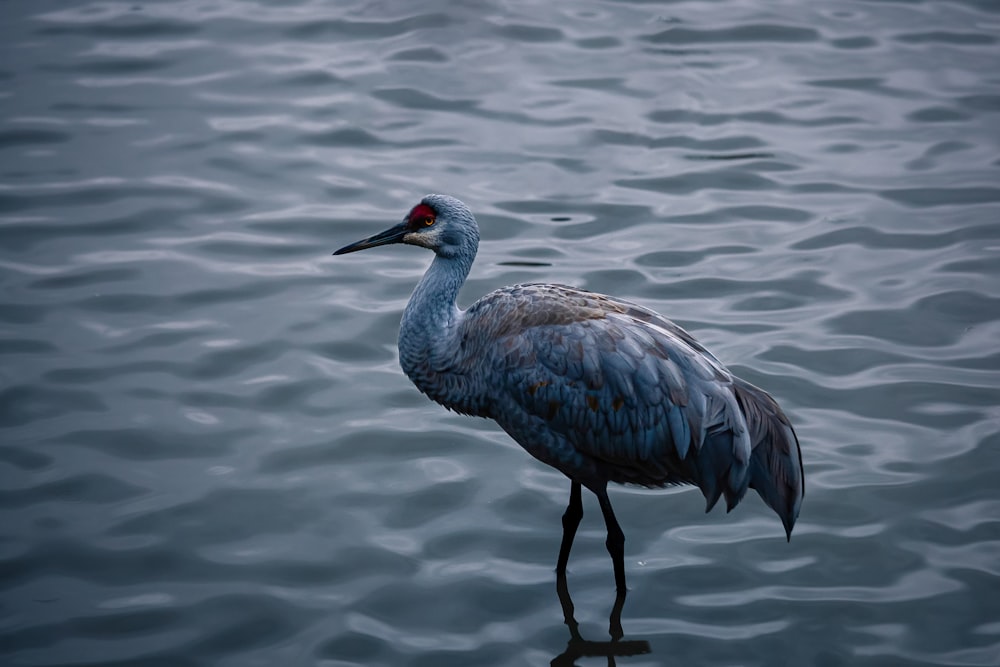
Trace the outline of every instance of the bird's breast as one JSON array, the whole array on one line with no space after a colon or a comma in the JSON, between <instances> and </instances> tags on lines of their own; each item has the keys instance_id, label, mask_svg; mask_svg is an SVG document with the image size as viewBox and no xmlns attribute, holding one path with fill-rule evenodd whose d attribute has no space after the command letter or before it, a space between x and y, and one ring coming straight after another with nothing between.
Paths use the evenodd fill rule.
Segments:
<instances>
[{"instance_id":1,"label":"bird's breast","mask_svg":"<svg viewBox=\"0 0 1000 667\"><path fill-rule=\"evenodd\" d=\"M486 417L491 417L490 404L481 388L482 384L474 373L470 373L463 366L457 350L443 355L429 347L407 346L400 344L400 364L405 374L417 388L431 399L449 409L463 414Z\"/></svg>"}]
</instances>

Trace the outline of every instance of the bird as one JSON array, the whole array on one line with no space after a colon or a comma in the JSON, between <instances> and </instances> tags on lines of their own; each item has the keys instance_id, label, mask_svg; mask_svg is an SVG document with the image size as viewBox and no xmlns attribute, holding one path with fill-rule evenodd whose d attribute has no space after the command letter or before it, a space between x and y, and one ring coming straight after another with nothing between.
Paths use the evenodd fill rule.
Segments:
<instances>
[{"instance_id":1,"label":"bird","mask_svg":"<svg viewBox=\"0 0 1000 667\"><path fill-rule=\"evenodd\" d=\"M607 495L609 482L655 488L691 484L702 490L708 513L723 496L729 512L751 487L780 518L789 541L804 497L804 472L799 441L789 419L769 393L735 376L688 332L656 312L627 300L561 284L529 283L499 288L462 311L455 302L476 257L480 239L479 226L469 207L455 197L431 193L410 209L399 223L382 232L342 247L334 256L397 243L429 248L435 255L403 311L398 338L399 361L403 371L424 395L456 413L491 419L533 457L563 473L570 481L570 500L562 517L563 533L555 573L564 579L573 540L583 515L582 487L596 495L607 529L606 547L611 557L617 591L625 592L624 534Z\"/></svg>"}]
</instances>

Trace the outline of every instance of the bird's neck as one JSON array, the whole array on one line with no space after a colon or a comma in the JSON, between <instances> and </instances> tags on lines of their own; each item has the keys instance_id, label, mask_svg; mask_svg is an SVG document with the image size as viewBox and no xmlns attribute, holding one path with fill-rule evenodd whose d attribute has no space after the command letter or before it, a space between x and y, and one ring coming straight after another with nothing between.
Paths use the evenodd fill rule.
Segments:
<instances>
[{"instance_id":1,"label":"bird's neck","mask_svg":"<svg viewBox=\"0 0 1000 667\"><path fill-rule=\"evenodd\" d=\"M471 256L463 255L448 257L437 255L414 291L404 312L401 324L399 342L400 363L404 371L424 393L432 394L428 386L438 380L437 375L449 371L453 365L454 355L458 349L457 330L463 314L456 305L457 295L469 272L475 253Z\"/></svg>"}]
</instances>

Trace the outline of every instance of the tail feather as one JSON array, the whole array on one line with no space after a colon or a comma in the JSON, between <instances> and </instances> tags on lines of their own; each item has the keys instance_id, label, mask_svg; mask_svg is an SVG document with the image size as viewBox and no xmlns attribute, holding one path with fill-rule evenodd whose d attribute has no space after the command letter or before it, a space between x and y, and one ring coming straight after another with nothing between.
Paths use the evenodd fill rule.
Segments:
<instances>
[{"instance_id":1,"label":"tail feather","mask_svg":"<svg viewBox=\"0 0 1000 667\"><path fill-rule=\"evenodd\" d=\"M738 505L747 491L749 478L749 470L753 463L740 465L732 454L733 444L733 437L730 430L707 435L698 457L698 466L697 483L706 500L706 513L710 512L721 497L725 497L727 514Z\"/></svg>"},{"instance_id":2,"label":"tail feather","mask_svg":"<svg viewBox=\"0 0 1000 667\"><path fill-rule=\"evenodd\" d=\"M726 457L726 452L731 449L731 442L716 442L721 434L709 434L701 448L697 459L698 473L696 477L699 486L706 500L706 513L710 512L723 494L724 474L719 473L724 470L723 463Z\"/></svg>"},{"instance_id":3,"label":"tail feather","mask_svg":"<svg viewBox=\"0 0 1000 667\"><path fill-rule=\"evenodd\" d=\"M708 398L706 402L707 410L703 422L711 425L704 429L706 435L697 452L692 478L700 488L706 500L706 512L710 511L723 495L726 500L727 512L731 511L742 499L748 487L751 450L751 441L740 423L739 409L731 394L720 393Z\"/></svg>"},{"instance_id":4,"label":"tail feather","mask_svg":"<svg viewBox=\"0 0 1000 667\"><path fill-rule=\"evenodd\" d=\"M799 441L789 421L773 398L761 389L737 379L734 385L736 397L748 426L752 448L749 469L749 487L755 489L765 503L777 513L783 524L789 541L804 495L804 478Z\"/></svg>"}]
</instances>

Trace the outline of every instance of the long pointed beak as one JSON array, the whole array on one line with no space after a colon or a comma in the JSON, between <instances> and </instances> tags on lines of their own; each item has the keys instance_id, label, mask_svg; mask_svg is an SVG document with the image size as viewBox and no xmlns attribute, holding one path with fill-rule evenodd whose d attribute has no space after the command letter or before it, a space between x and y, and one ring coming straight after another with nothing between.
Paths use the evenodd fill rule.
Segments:
<instances>
[{"instance_id":1,"label":"long pointed beak","mask_svg":"<svg viewBox=\"0 0 1000 667\"><path fill-rule=\"evenodd\" d=\"M402 242L403 237L410 230L405 221L375 235L348 245L337 250L332 254L337 255L349 253L384 245Z\"/></svg>"}]
</instances>

